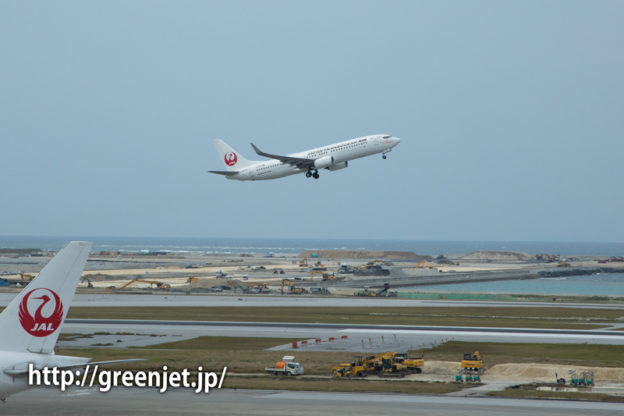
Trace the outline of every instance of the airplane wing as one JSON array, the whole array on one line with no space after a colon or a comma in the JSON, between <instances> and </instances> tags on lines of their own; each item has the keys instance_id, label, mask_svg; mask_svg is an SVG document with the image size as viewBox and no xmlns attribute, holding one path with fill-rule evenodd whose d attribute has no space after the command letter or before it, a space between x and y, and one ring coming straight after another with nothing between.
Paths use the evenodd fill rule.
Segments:
<instances>
[{"instance_id":1,"label":"airplane wing","mask_svg":"<svg viewBox=\"0 0 624 416\"><path fill-rule=\"evenodd\" d=\"M263 152L256 146L252 142L251 144L254 150L258 155L278 160L285 163L295 166L302 169L309 169L313 167L315 161L314 159L300 158L288 156L284 156L271 154Z\"/></svg>"},{"instance_id":2,"label":"airplane wing","mask_svg":"<svg viewBox=\"0 0 624 416\"><path fill-rule=\"evenodd\" d=\"M233 176L239 173L238 171L207 171L210 173L218 174L226 176Z\"/></svg>"}]
</instances>

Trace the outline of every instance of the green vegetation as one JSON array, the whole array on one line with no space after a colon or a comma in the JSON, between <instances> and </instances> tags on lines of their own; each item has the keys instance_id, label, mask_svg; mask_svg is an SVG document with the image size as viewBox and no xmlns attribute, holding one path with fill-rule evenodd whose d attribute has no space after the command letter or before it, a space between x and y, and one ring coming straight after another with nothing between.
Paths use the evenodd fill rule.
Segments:
<instances>
[{"instance_id":1,"label":"green vegetation","mask_svg":"<svg viewBox=\"0 0 624 416\"><path fill-rule=\"evenodd\" d=\"M387 392L440 394L460 390L461 386L451 383L432 383L402 380L398 381L360 380L321 378L293 378L264 375L264 368L273 366L286 353L282 351L269 351L265 348L290 342L291 339L219 337L202 337L198 338L146 347L122 349L111 348L101 349L79 349L69 348L58 350L59 354L90 357L95 361L135 358L143 358L147 361L117 365L110 368L137 370L161 370L165 363L170 370L181 370L186 367L191 371L201 365L207 371L211 370L219 372L226 365L230 374L226 378L224 386L230 388L242 388L265 389L360 392ZM340 362L351 361L353 352L304 352L298 351L295 358L303 364L307 375L327 376L331 375L331 367Z\"/></svg>"},{"instance_id":2,"label":"green vegetation","mask_svg":"<svg viewBox=\"0 0 624 416\"><path fill-rule=\"evenodd\" d=\"M94 360L110 360L130 358L145 358L144 362L132 363L131 369L148 369L153 370L161 368L164 362L171 369L196 368L201 365L205 368L218 369L227 366L229 372L240 373L264 373L264 368L271 366L281 359L285 351L269 351L268 348L278 345L290 343L293 339L265 338L212 337L200 337L192 339L144 347L133 347L125 349L64 349L58 353L73 355L93 357ZM298 351L296 354L297 360L303 363L307 374L318 375L330 375L332 366L339 362L350 361L354 353L349 352L308 352Z\"/></svg>"},{"instance_id":3,"label":"green vegetation","mask_svg":"<svg viewBox=\"0 0 624 416\"><path fill-rule=\"evenodd\" d=\"M427 360L454 361L459 361L464 353L478 351L484 355L486 366L491 367L497 364L506 363L527 363L558 364L574 366L607 367L621 367L624 362L624 348L617 345L569 344L536 344L487 343L463 342L453 341L429 350L422 350Z\"/></svg>"},{"instance_id":4,"label":"green vegetation","mask_svg":"<svg viewBox=\"0 0 624 416\"><path fill-rule=\"evenodd\" d=\"M623 310L575 309L571 308L479 307L387 307L381 308L359 307L331 307L327 308L309 307L71 307L68 318L115 319L179 320L277 322L375 324L451 326L474 326L520 328L595 329L604 327L624 316Z\"/></svg>"},{"instance_id":5,"label":"green vegetation","mask_svg":"<svg viewBox=\"0 0 624 416\"><path fill-rule=\"evenodd\" d=\"M289 343L293 339L221 337L200 337L192 339L145 347L88 349L68 348L58 350L59 354L90 357L95 361L135 358L142 358L147 361L117 365L117 369L146 370L160 370L165 363L170 370L194 369L201 365L206 371L220 371L225 365L229 369L224 386L230 388L274 389L289 390L381 392L443 394L470 387L453 383L431 383L408 380L330 379L331 367L341 362L349 362L356 353L331 351L320 352L296 351L296 359L304 365L307 375L299 378L270 376L264 374L264 368L272 366L287 352L266 350L271 347ZM624 352L620 346L576 344L523 344L450 342L432 349L424 351L426 360L459 361L465 352L479 351L484 355L487 367L502 363L535 363L577 365L601 367L620 367L624 361ZM559 398L614 401L612 396L590 393L546 392L537 390L530 385L489 394L497 396L520 397Z\"/></svg>"},{"instance_id":6,"label":"green vegetation","mask_svg":"<svg viewBox=\"0 0 624 416\"><path fill-rule=\"evenodd\" d=\"M39 255L43 252L41 249L37 248L0 248L0 255L8 255L6 254L15 255L30 255L34 254Z\"/></svg>"},{"instance_id":7,"label":"green vegetation","mask_svg":"<svg viewBox=\"0 0 624 416\"><path fill-rule=\"evenodd\" d=\"M461 390L463 386L453 383L434 383L402 380L400 381L356 379L326 379L322 380L306 379L298 379L283 377L227 377L223 387L246 389L265 389L296 390L336 392L380 392L426 394L444 394Z\"/></svg>"},{"instance_id":8,"label":"green vegetation","mask_svg":"<svg viewBox=\"0 0 624 416\"><path fill-rule=\"evenodd\" d=\"M59 336L58 340L61 341L71 341L83 338L94 338L92 337L96 334L90 334L70 333L60 333Z\"/></svg>"}]
</instances>

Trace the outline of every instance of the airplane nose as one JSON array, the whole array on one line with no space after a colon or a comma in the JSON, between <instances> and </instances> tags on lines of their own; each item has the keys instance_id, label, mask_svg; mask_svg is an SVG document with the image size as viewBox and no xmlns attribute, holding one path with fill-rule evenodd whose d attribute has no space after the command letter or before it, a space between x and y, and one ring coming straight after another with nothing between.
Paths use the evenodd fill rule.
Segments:
<instances>
[{"instance_id":1,"label":"airplane nose","mask_svg":"<svg viewBox=\"0 0 624 416\"><path fill-rule=\"evenodd\" d=\"M394 144L392 145L394 146L398 145L400 142L402 140L397 137L393 137Z\"/></svg>"}]
</instances>

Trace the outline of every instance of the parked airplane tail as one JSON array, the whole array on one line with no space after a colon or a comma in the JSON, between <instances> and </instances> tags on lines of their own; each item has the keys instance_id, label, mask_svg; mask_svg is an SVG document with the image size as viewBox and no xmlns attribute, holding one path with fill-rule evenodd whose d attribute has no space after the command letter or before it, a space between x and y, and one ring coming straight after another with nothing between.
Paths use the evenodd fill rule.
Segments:
<instances>
[{"instance_id":1,"label":"parked airplane tail","mask_svg":"<svg viewBox=\"0 0 624 416\"><path fill-rule=\"evenodd\" d=\"M13 299L0 315L0 350L49 354L52 353L60 332L60 328L67 314L91 247L91 243L75 241L68 244L60 251L22 291L17 297Z\"/></svg>"},{"instance_id":2,"label":"parked airplane tail","mask_svg":"<svg viewBox=\"0 0 624 416\"><path fill-rule=\"evenodd\" d=\"M224 164L227 171L237 171L251 164L252 163L221 139L215 139L214 144L219 154L222 159Z\"/></svg>"}]
</instances>

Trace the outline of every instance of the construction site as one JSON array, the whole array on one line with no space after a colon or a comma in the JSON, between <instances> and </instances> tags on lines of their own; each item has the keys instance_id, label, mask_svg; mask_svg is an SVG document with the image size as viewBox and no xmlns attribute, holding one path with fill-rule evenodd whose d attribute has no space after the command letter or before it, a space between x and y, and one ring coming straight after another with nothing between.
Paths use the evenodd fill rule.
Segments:
<instances>
[{"instance_id":1,"label":"construction site","mask_svg":"<svg viewBox=\"0 0 624 416\"><path fill-rule=\"evenodd\" d=\"M404 288L426 287L431 285L512 280L525 280L624 272L624 263L621 257L589 256L564 257L550 254L529 255L525 253L481 251L457 255L423 256L412 252L321 250L304 252L298 255L261 256L253 255L215 255L196 253L185 254L161 252L132 253L122 252L99 252L90 257L80 288L118 292L147 291L151 290L192 293L241 293L322 294L392 297ZM1 266L0 285L20 287L31 280L49 257L40 253L35 257L26 252L27 257L5 254L7 260ZM20 263L19 257L28 259Z\"/></svg>"},{"instance_id":2,"label":"construction site","mask_svg":"<svg viewBox=\"0 0 624 416\"><path fill-rule=\"evenodd\" d=\"M525 280L597 273L620 275L624 266L619 257L539 255L509 252L481 252L433 257L407 252L382 252L326 250L304 252L297 255L221 255L207 254L99 252L90 256L59 343L59 351L108 359L140 356L148 360L128 367L137 370L168 363L172 369L199 365L228 366L227 388L441 394L453 396L492 396L624 401L624 323L624 302L617 296L590 303L581 297L549 297L529 302L475 300L469 297L452 300L450 294L416 298L413 292L443 282ZM2 253L0 299L4 305L32 279L53 253Z\"/></svg>"}]
</instances>

